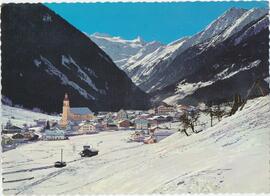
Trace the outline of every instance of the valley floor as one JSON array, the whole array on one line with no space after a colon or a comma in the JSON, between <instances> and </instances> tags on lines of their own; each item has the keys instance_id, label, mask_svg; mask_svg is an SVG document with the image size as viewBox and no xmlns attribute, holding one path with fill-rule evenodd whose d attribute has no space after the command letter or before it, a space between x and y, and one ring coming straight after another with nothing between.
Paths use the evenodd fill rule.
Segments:
<instances>
[{"instance_id":1,"label":"valley floor","mask_svg":"<svg viewBox=\"0 0 270 196\"><path fill-rule=\"evenodd\" d=\"M3 186L4 194L57 194L132 193L188 193L211 192L218 193L269 192L269 159L270 125L269 119L270 113L270 96L250 100L243 109L230 117L225 118L213 127L187 137L182 133L176 133L156 144L146 145L139 143L127 143L131 131L104 132L97 134L72 137L68 140L58 141L42 141L22 146L16 149L8 151L2 154L2 169L4 181ZM100 151L97 157L86 158L80 158L79 153L85 144L91 144ZM52 164L60 159L60 149L64 149L64 161L68 162L65 168L53 168Z\"/></svg>"}]
</instances>

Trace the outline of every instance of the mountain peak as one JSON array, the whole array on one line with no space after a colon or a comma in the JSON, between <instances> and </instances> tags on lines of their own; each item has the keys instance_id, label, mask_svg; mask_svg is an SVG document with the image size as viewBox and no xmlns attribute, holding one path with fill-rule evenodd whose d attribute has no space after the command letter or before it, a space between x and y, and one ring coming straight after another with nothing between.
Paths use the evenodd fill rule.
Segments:
<instances>
[{"instance_id":1,"label":"mountain peak","mask_svg":"<svg viewBox=\"0 0 270 196\"><path fill-rule=\"evenodd\" d=\"M145 44L146 43L142 38L141 36L137 36L137 38L136 38L132 41L139 43Z\"/></svg>"},{"instance_id":2,"label":"mountain peak","mask_svg":"<svg viewBox=\"0 0 270 196\"><path fill-rule=\"evenodd\" d=\"M96 32L92 34L92 36L105 37L112 37L112 36L106 33L102 33Z\"/></svg>"},{"instance_id":3,"label":"mountain peak","mask_svg":"<svg viewBox=\"0 0 270 196\"><path fill-rule=\"evenodd\" d=\"M235 7L233 7L229 9L224 13L238 12L242 12L249 11L247 9Z\"/></svg>"}]
</instances>

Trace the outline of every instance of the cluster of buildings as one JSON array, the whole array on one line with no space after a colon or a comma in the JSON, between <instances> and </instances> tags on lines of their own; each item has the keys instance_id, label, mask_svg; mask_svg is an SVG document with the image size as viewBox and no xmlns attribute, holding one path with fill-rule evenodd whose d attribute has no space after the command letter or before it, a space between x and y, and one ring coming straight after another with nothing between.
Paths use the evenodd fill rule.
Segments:
<instances>
[{"instance_id":1,"label":"cluster of buildings","mask_svg":"<svg viewBox=\"0 0 270 196\"><path fill-rule=\"evenodd\" d=\"M1 138L1 142L3 152L4 151L16 148L18 145L29 142L33 142L39 140L41 137L41 132L44 131L48 121L44 119L38 119L40 120L35 120L35 124L29 125L25 124L22 126L13 125L10 120L5 124L7 125L2 125ZM52 121L49 123L53 124L57 124L57 122L56 121Z\"/></svg>"},{"instance_id":2,"label":"cluster of buildings","mask_svg":"<svg viewBox=\"0 0 270 196\"><path fill-rule=\"evenodd\" d=\"M43 119L36 120L36 123L34 127L29 127L26 129L15 126L6 126L2 133L5 133L4 140L2 136L2 147L4 145L10 144L12 140L17 140L21 142L40 139L43 140L64 140L71 136L86 134L95 134L104 131L131 130L137 131L135 135L139 135L143 132L147 134L152 133L159 129L159 125L166 122L177 122L184 111L190 109L185 106L177 105L178 106L173 106L163 103L157 107L146 111L130 110L126 110L122 109L117 112L99 112L95 115L88 107L70 107L70 101L68 95L65 94L63 102L63 107L61 119L59 122L42 120ZM34 134L38 127L39 129L38 134ZM8 138L7 134L12 134L12 136Z\"/></svg>"},{"instance_id":3,"label":"cluster of buildings","mask_svg":"<svg viewBox=\"0 0 270 196\"><path fill-rule=\"evenodd\" d=\"M132 110L126 110L122 109L117 112L108 112L102 111L95 114L87 107L70 107L70 102L69 98L66 93L63 102L63 108L62 117L60 121L58 126L49 130L44 134L43 138L47 140L52 140L65 139L70 136L85 134L94 134L103 131L131 130L138 130L148 132L150 131L153 132L158 129L160 123L180 121L179 120L184 108L181 106L173 106L163 103L159 106L155 108L146 111Z\"/></svg>"}]
</instances>

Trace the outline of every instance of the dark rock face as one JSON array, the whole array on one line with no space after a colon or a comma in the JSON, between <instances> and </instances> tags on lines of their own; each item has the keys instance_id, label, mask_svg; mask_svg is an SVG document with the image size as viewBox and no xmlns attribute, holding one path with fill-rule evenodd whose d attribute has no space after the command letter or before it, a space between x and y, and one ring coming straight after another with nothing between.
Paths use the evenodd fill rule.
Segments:
<instances>
[{"instance_id":1,"label":"dark rock face","mask_svg":"<svg viewBox=\"0 0 270 196\"><path fill-rule=\"evenodd\" d=\"M177 87L180 82L184 84L189 83L189 84L204 83L211 81L210 85L203 86L197 89L192 93L183 98L178 100L178 103L189 104L196 104L200 102L210 102L208 101L221 102L231 100L236 93L244 97L247 95L248 91L256 80L260 80L259 81L264 93L270 93L268 85L264 80L269 74L269 66L268 62L269 56L269 23L266 15L258 20L247 25L239 32L225 40L216 44L212 44L212 38L201 44L191 47L184 52L177 56L167 69L165 75L167 79L163 80L169 84L163 88L151 93L154 102L163 100L164 99L175 94ZM261 93L255 92L250 96L257 96Z\"/></svg>"},{"instance_id":2,"label":"dark rock face","mask_svg":"<svg viewBox=\"0 0 270 196\"><path fill-rule=\"evenodd\" d=\"M65 92L68 92L71 102L71 106L88 106L91 110L98 111L103 110L112 111L116 111L122 108L129 109L146 109L149 104L148 96L132 83L123 71L119 70L107 54L103 51L85 35L48 8L41 4L4 4L1 9L2 45L2 94L12 100L13 104L18 104L30 109L36 107L48 112L60 112L62 108L62 102Z\"/></svg>"}]
</instances>

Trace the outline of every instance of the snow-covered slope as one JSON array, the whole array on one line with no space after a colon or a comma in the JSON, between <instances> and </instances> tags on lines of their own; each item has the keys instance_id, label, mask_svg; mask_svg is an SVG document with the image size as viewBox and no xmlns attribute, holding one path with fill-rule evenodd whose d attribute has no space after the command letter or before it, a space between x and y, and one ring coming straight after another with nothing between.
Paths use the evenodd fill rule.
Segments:
<instances>
[{"instance_id":1,"label":"snow-covered slope","mask_svg":"<svg viewBox=\"0 0 270 196\"><path fill-rule=\"evenodd\" d=\"M225 100L232 99L235 93L237 93L244 97L255 80L259 80L261 88L263 89L264 93L269 92L268 86L264 80L265 77L267 77L269 72L268 59L269 42L268 35L269 22L268 15L261 17L258 16L257 20L249 23L246 25L239 31L235 33L229 38L222 42L216 37L220 38L228 31L226 31L212 39L188 49L186 53L176 58L175 62L171 64L170 71L174 70L170 77L166 76L169 71L167 71L164 75L163 81L177 81L168 88L163 89L166 95L165 98L165 102L172 104L173 103L190 101L195 104L201 101L205 102L215 100ZM186 58L187 55L189 59Z\"/></svg>"},{"instance_id":2,"label":"snow-covered slope","mask_svg":"<svg viewBox=\"0 0 270 196\"><path fill-rule=\"evenodd\" d=\"M177 50L189 39L187 38L183 38L181 39L176 41L168 45L159 47L159 48L152 52L147 55L144 56L144 58L137 59L134 62L132 57L130 61L129 60L126 66L124 67L126 72L131 78L134 83L138 85L145 82L146 81L152 76L152 74L157 72L160 73L172 62L177 54ZM162 62L162 67L161 64L158 64Z\"/></svg>"},{"instance_id":3,"label":"snow-covered slope","mask_svg":"<svg viewBox=\"0 0 270 196\"><path fill-rule=\"evenodd\" d=\"M235 33L239 32L243 27L252 22L257 20L262 17L268 13L268 10L264 9L263 9L254 8L247 11L239 18L226 29L221 35L216 37L214 40L216 40L218 37L218 41L221 41L231 36Z\"/></svg>"},{"instance_id":4,"label":"snow-covered slope","mask_svg":"<svg viewBox=\"0 0 270 196\"><path fill-rule=\"evenodd\" d=\"M1 124L4 125L10 120L12 124L17 126L21 127L24 125L22 124L33 125L35 124L34 120L42 119L49 120L60 120L60 117L58 116L54 116L31 111L20 108L13 107L1 104Z\"/></svg>"},{"instance_id":5,"label":"snow-covered slope","mask_svg":"<svg viewBox=\"0 0 270 196\"><path fill-rule=\"evenodd\" d=\"M204 29L200 32L190 37L184 39L184 42L177 47L172 50L165 58L161 56L157 55L152 58L156 60L151 63L155 66L151 70L141 71L139 74L141 75L131 75L134 82L142 89L148 92L151 92L164 87L168 85L173 82L176 78L172 77L170 73L172 69L169 68L177 56L179 56L188 49L198 44L202 44L199 52L201 52L207 48L212 47L216 44L225 41L225 40L241 30L245 26L257 20L262 16L267 14L267 9L253 9L249 10L237 8L231 8L211 23ZM149 62L146 60L144 64L143 61L138 63L143 67L149 66ZM165 59L167 58L171 59L169 62ZM186 74L183 71L180 76ZM185 58L188 59L189 55Z\"/></svg>"},{"instance_id":6,"label":"snow-covered slope","mask_svg":"<svg viewBox=\"0 0 270 196\"><path fill-rule=\"evenodd\" d=\"M150 43L145 42L142 38L138 36L136 39L132 40L126 40L120 37L111 36L107 34L101 33L95 33L91 35L88 35L91 40L93 41L110 56L116 65L120 68L124 70L127 65L128 64L138 60L142 58L146 55L152 52L162 45L158 42L148 42Z\"/></svg>"},{"instance_id":7,"label":"snow-covered slope","mask_svg":"<svg viewBox=\"0 0 270 196\"><path fill-rule=\"evenodd\" d=\"M269 131L270 123L268 119L270 114L270 97L267 96L248 101L243 110L230 117L225 118L213 127L187 137L183 134L176 133L156 144L146 145L135 143L128 143L126 139L130 133L129 131L107 132L93 135L73 137L69 140L54 142L44 141L22 146L16 149L3 153L2 158L3 177L5 181L35 177L31 179L10 183L3 183L4 194L61 194L125 193L197 193L201 192L210 193L237 193L252 192L256 193L269 192ZM81 159L78 154L84 144L91 144L100 150L99 156ZM56 161L60 159L60 148L64 148L64 159L67 163L67 167L59 169L50 166Z\"/></svg>"}]
</instances>

